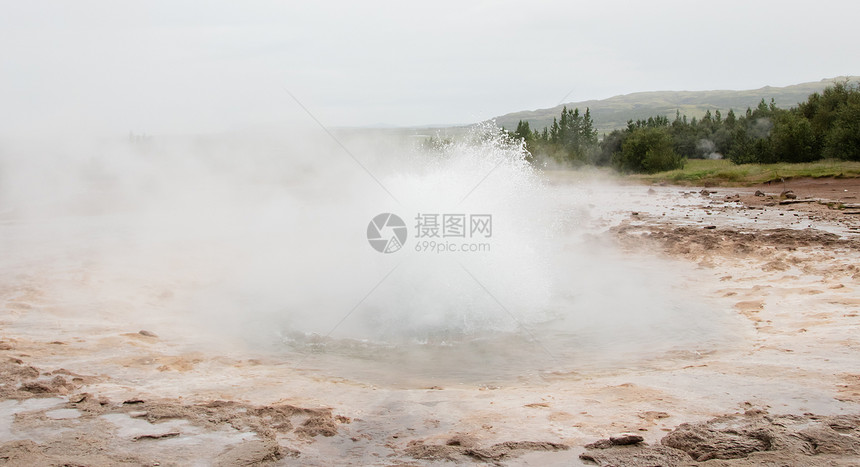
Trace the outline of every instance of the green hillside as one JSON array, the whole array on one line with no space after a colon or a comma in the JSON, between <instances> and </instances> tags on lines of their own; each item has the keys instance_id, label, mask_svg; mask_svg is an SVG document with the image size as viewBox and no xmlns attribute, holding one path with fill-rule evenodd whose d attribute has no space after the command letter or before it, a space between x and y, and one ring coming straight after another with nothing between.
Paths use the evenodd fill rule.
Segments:
<instances>
[{"instance_id":1,"label":"green hillside","mask_svg":"<svg viewBox=\"0 0 860 467\"><path fill-rule=\"evenodd\" d=\"M773 87L767 86L756 90L669 91L642 92L616 96L606 99L567 103L551 108L516 112L496 117L497 124L511 131L515 129L519 120L527 120L532 129L540 129L551 125L553 118L559 116L564 105L584 111L586 107L590 108L595 127L601 135L615 129L624 127L629 119L644 119L650 116L664 115L673 120L677 110L691 118L703 116L707 110L719 110L724 114L730 109L734 109L736 113L743 113L747 107L755 108L763 97L769 104L772 97L778 107L788 108L806 100L809 95L815 92L820 92L827 86L835 82L847 80L857 81L860 77L852 76L845 76L783 87Z\"/></svg>"}]
</instances>

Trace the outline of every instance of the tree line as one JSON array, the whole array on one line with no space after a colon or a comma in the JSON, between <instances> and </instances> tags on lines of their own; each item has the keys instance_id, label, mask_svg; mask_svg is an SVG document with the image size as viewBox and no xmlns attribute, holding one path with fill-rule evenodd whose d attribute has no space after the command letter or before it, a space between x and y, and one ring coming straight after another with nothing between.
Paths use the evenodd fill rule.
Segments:
<instances>
[{"instance_id":1,"label":"tree line","mask_svg":"<svg viewBox=\"0 0 860 467\"><path fill-rule=\"evenodd\" d=\"M674 121L663 115L635 121L629 120L626 128L612 131L599 141L589 109L582 113L577 109L563 108L560 117L554 118L551 126L532 130L527 121L520 121L512 135L523 140L534 163L551 161L574 165L591 164L601 166L611 166L623 172L655 172L682 168L687 158L728 158L735 163L809 162L825 158L860 161L860 85L846 81L828 87L821 93L814 93L804 102L789 109L778 108L772 99L769 104L763 99L755 109L749 108L739 117L731 108L724 117L720 111L707 111L701 119L690 119L676 111Z\"/></svg>"}]
</instances>

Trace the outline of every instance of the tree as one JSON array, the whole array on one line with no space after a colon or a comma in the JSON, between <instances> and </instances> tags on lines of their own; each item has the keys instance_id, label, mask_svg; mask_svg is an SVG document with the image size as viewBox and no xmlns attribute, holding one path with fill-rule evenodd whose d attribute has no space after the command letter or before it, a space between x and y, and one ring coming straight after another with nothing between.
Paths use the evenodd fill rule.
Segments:
<instances>
[{"instance_id":1,"label":"tree","mask_svg":"<svg viewBox=\"0 0 860 467\"><path fill-rule=\"evenodd\" d=\"M519 120L514 135L526 139L531 139L532 133L530 129L530 126L528 121Z\"/></svg>"},{"instance_id":2,"label":"tree","mask_svg":"<svg viewBox=\"0 0 860 467\"><path fill-rule=\"evenodd\" d=\"M528 131L532 135L530 139L524 136L530 151L554 158L558 162L574 164L592 163L600 158L597 152L598 141L597 132L593 127L593 121L588 107L583 115L578 108L568 109L565 105L559 117L553 119L552 126L544 128L541 132L523 126L524 121L519 124L515 135L525 135Z\"/></svg>"},{"instance_id":3,"label":"tree","mask_svg":"<svg viewBox=\"0 0 860 467\"><path fill-rule=\"evenodd\" d=\"M840 159L860 161L860 93L856 93L853 98L837 111L837 115L823 139L823 145L822 153L824 157L838 158Z\"/></svg>"},{"instance_id":4,"label":"tree","mask_svg":"<svg viewBox=\"0 0 860 467\"><path fill-rule=\"evenodd\" d=\"M770 153L764 160L794 162L810 162L821 158L820 153L815 150L815 140L811 123L796 111L781 111L774 117L775 121L770 137Z\"/></svg>"},{"instance_id":5,"label":"tree","mask_svg":"<svg viewBox=\"0 0 860 467\"><path fill-rule=\"evenodd\" d=\"M554 145L558 145L560 138L560 126L556 118L554 116L552 125L549 131L549 142ZM566 110L566 106L561 114L565 116Z\"/></svg>"},{"instance_id":6,"label":"tree","mask_svg":"<svg viewBox=\"0 0 860 467\"><path fill-rule=\"evenodd\" d=\"M621 151L623 143L629 133L626 131L618 130L614 130L607 135L605 135L600 145L600 150L596 152L595 163L598 165L610 165L613 161L613 156Z\"/></svg>"},{"instance_id":7,"label":"tree","mask_svg":"<svg viewBox=\"0 0 860 467\"><path fill-rule=\"evenodd\" d=\"M769 117L771 112L771 108L767 104L764 98L762 98L756 109L752 113L752 117L754 118Z\"/></svg>"},{"instance_id":8,"label":"tree","mask_svg":"<svg viewBox=\"0 0 860 467\"><path fill-rule=\"evenodd\" d=\"M673 149L678 154L687 157L694 157L696 153L697 138L696 131L685 119L679 119L676 113L676 118L670 128L673 141Z\"/></svg>"},{"instance_id":9,"label":"tree","mask_svg":"<svg viewBox=\"0 0 860 467\"><path fill-rule=\"evenodd\" d=\"M737 120L734 112L733 109L730 109L724 121L724 127L728 129L729 130L733 130L737 122Z\"/></svg>"},{"instance_id":10,"label":"tree","mask_svg":"<svg viewBox=\"0 0 860 467\"><path fill-rule=\"evenodd\" d=\"M825 89L822 94L815 93L804 103L799 106L799 113L809 120L819 149L824 157L830 157L851 160L860 160L860 84L846 82L838 83Z\"/></svg>"},{"instance_id":11,"label":"tree","mask_svg":"<svg viewBox=\"0 0 860 467\"><path fill-rule=\"evenodd\" d=\"M754 150L754 140L749 135L744 125L739 125L732 130L732 146L728 153L728 155L731 161L736 164L743 164L756 162Z\"/></svg>"},{"instance_id":12,"label":"tree","mask_svg":"<svg viewBox=\"0 0 860 467\"><path fill-rule=\"evenodd\" d=\"M513 134L514 137L522 140L526 150L530 155L529 159L535 157L533 153L536 148L534 143L535 135L531 130L528 121L520 120L514 133Z\"/></svg>"},{"instance_id":13,"label":"tree","mask_svg":"<svg viewBox=\"0 0 860 467\"><path fill-rule=\"evenodd\" d=\"M668 129L664 127L644 126L633 130L622 143L621 151L614 154L613 162L616 167L623 172L645 172L650 173L681 168L684 164L684 158L675 153L671 135Z\"/></svg>"},{"instance_id":14,"label":"tree","mask_svg":"<svg viewBox=\"0 0 860 467\"><path fill-rule=\"evenodd\" d=\"M584 113L564 107L559 117L553 119L552 125L539 131L530 129L527 122L520 122L515 133L533 147L561 162L574 163L611 164L625 172L650 172L683 166L685 158L710 156L715 152L727 156L735 163L803 162L828 157L860 161L860 84L845 81L826 88L823 92L810 95L807 101L787 110L778 108L774 99L761 99L757 106L737 116L732 108L724 115L717 109L707 110L700 120L693 116L690 120L677 109L673 122L663 115L628 121L626 128L609 132L599 144L589 108Z\"/></svg>"},{"instance_id":15,"label":"tree","mask_svg":"<svg viewBox=\"0 0 860 467\"><path fill-rule=\"evenodd\" d=\"M527 150L534 140L534 134L531 130L528 121L519 120L517 127L513 134L516 138L520 138L524 141L526 145Z\"/></svg>"}]
</instances>

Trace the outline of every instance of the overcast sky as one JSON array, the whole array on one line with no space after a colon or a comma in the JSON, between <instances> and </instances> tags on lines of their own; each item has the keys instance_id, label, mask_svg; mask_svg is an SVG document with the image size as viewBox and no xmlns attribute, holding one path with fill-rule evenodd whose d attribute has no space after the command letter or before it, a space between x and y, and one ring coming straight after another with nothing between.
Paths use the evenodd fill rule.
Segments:
<instances>
[{"instance_id":1,"label":"overcast sky","mask_svg":"<svg viewBox=\"0 0 860 467\"><path fill-rule=\"evenodd\" d=\"M513 1L332 2L122 1L0 1L0 132L5 135L74 127L75 131L171 133L204 132L293 123L309 119L285 91L289 90L326 125L411 125L468 123L519 110L551 107L558 104L649 90L750 89L766 85L781 86L860 72L860 2L852 1L649 1L535 2Z\"/></svg>"}]
</instances>

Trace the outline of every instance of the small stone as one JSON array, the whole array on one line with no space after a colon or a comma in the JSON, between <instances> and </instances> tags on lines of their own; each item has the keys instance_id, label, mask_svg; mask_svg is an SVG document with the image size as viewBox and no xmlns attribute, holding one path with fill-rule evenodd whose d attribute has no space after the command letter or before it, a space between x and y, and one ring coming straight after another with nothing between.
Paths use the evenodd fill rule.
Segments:
<instances>
[{"instance_id":1,"label":"small stone","mask_svg":"<svg viewBox=\"0 0 860 467\"><path fill-rule=\"evenodd\" d=\"M160 439L176 437L180 436L180 432L165 432L167 433L149 434L140 435L132 437L133 441L150 440L156 440Z\"/></svg>"},{"instance_id":2,"label":"small stone","mask_svg":"<svg viewBox=\"0 0 860 467\"><path fill-rule=\"evenodd\" d=\"M141 330L140 329L139 334L143 336L156 338L158 337L156 334L146 330Z\"/></svg>"},{"instance_id":3,"label":"small stone","mask_svg":"<svg viewBox=\"0 0 860 467\"><path fill-rule=\"evenodd\" d=\"M34 381L22 384L18 389L21 391L29 392L35 394L48 394L54 392L52 388L48 385L43 382Z\"/></svg>"},{"instance_id":4,"label":"small stone","mask_svg":"<svg viewBox=\"0 0 860 467\"><path fill-rule=\"evenodd\" d=\"M610 436L609 440L612 445L630 445L639 443L644 441L643 437L639 435L627 433L623 433L618 435Z\"/></svg>"},{"instance_id":5,"label":"small stone","mask_svg":"<svg viewBox=\"0 0 860 467\"><path fill-rule=\"evenodd\" d=\"M758 197L762 197L766 196L765 193L757 189L754 195Z\"/></svg>"},{"instance_id":6,"label":"small stone","mask_svg":"<svg viewBox=\"0 0 860 467\"><path fill-rule=\"evenodd\" d=\"M45 412L45 416L50 419L55 420L59 420L74 419L78 418L82 415L78 410L74 409L58 409Z\"/></svg>"}]
</instances>

